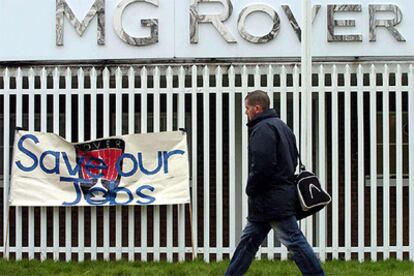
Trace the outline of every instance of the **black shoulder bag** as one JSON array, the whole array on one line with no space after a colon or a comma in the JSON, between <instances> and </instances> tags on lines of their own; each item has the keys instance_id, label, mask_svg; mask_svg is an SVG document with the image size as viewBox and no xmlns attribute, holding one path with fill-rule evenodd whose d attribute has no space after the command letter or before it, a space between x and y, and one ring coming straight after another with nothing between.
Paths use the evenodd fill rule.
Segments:
<instances>
[{"instance_id":1,"label":"black shoulder bag","mask_svg":"<svg viewBox=\"0 0 414 276\"><path fill-rule=\"evenodd\" d=\"M314 214L319 211L331 202L331 196L321 187L319 179L313 172L307 171L301 160L299 154L299 159L300 165L299 174L295 176L295 184L297 188L297 192L299 204L296 216L298 221L299 220Z\"/></svg>"}]
</instances>

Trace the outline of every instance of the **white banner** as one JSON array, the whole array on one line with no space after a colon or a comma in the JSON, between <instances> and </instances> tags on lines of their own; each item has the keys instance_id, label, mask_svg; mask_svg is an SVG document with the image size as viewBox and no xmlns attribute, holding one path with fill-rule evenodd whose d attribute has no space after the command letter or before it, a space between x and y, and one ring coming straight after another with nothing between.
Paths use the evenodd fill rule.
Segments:
<instances>
[{"instance_id":1,"label":"white banner","mask_svg":"<svg viewBox=\"0 0 414 276\"><path fill-rule=\"evenodd\" d=\"M136 134L109 138L73 144L54 134L36 132L16 131L12 169L12 175L10 195L10 204L14 206L97 206L120 205L159 205L182 204L190 202L189 187L189 174L187 144L186 134L182 131L142 134Z\"/></svg>"}]
</instances>

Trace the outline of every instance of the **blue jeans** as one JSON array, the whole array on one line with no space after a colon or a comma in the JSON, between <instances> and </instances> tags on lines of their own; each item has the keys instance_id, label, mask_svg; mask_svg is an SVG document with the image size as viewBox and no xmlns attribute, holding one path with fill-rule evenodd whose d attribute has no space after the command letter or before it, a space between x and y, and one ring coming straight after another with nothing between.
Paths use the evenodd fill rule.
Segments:
<instances>
[{"instance_id":1,"label":"blue jeans","mask_svg":"<svg viewBox=\"0 0 414 276\"><path fill-rule=\"evenodd\" d=\"M325 275L319 260L316 256L303 234L299 228L295 217L292 216L281 220L261 223L257 222L248 222L242 233L241 239L232 258L225 275L243 275L248 269L256 254L261 244L266 237L271 228L273 228L279 241L283 244L293 253L292 257L298 267L303 275Z\"/></svg>"}]
</instances>

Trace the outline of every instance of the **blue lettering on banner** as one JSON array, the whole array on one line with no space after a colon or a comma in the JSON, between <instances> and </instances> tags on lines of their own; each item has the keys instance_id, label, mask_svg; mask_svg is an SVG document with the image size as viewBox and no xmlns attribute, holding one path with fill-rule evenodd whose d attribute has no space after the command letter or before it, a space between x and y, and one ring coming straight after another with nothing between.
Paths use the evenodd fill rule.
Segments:
<instances>
[{"instance_id":1,"label":"blue lettering on banner","mask_svg":"<svg viewBox=\"0 0 414 276\"><path fill-rule=\"evenodd\" d=\"M143 199L148 201L144 201L139 200L135 201L139 204L144 205L148 205L154 202L155 202L155 198L151 196L147 195L143 193L143 190L148 190L152 192L154 192L155 188L149 185L142 185L144 186L140 186L136 191L136 194Z\"/></svg>"},{"instance_id":2,"label":"blue lettering on banner","mask_svg":"<svg viewBox=\"0 0 414 276\"><path fill-rule=\"evenodd\" d=\"M133 200L133 196L130 190L124 187L115 187L115 182L111 182L110 187L109 194L110 196L109 197L110 205L126 205L128 204ZM119 193L123 193L127 195L128 196L128 200L125 202L118 202L117 203L116 198Z\"/></svg>"},{"instance_id":3,"label":"blue lettering on banner","mask_svg":"<svg viewBox=\"0 0 414 276\"><path fill-rule=\"evenodd\" d=\"M136 160L134 156L132 154L126 153L124 154L122 154L118 159L116 163L116 169L118 174L122 177L129 177L135 174L137 170L138 165ZM126 158L130 159L132 161L133 165L133 167L130 172L123 172L121 166L121 162Z\"/></svg>"},{"instance_id":4,"label":"blue lettering on banner","mask_svg":"<svg viewBox=\"0 0 414 276\"><path fill-rule=\"evenodd\" d=\"M165 151L157 151L157 166L154 170L150 170L144 167L143 155L142 151L137 153L137 159L135 159L134 155L127 153L122 154L118 159L116 163L116 169L118 174L123 177L129 177L137 173L138 168L145 175L154 175L160 172L163 167L164 174L168 174L169 170L168 159L174 155L183 155L185 152L181 150L174 150L169 152ZM133 165L132 169L128 172L124 172L121 167L121 164L124 159L131 161Z\"/></svg>"},{"instance_id":5,"label":"blue lettering on banner","mask_svg":"<svg viewBox=\"0 0 414 276\"><path fill-rule=\"evenodd\" d=\"M110 205L128 205L129 203L133 201L133 195L130 190L124 187L118 187L112 190L111 189ZM128 196L128 200L124 202L118 202L117 203L116 198L119 193L123 193L127 195Z\"/></svg>"},{"instance_id":6,"label":"blue lettering on banner","mask_svg":"<svg viewBox=\"0 0 414 276\"><path fill-rule=\"evenodd\" d=\"M133 193L129 189L125 187L116 187L116 181L111 181L109 185L108 190L102 187L90 187L85 194L85 199L88 204L93 206L114 205L127 205L131 203L134 199ZM61 177L60 180L62 182L72 182L75 190L76 195L75 199L71 202L63 202L63 206L75 206L79 204L82 197L82 193L81 184L87 184L89 185L93 183L93 180L75 178ZM151 196L142 192L145 190L152 192L156 191L154 187L150 185L142 185L136 189L135 194L143 200L137 200L136 203L143 205L147 205L156 201L155 197ZM123 202L120 202L116 200L118 196L123 194L127 196L127 200Z\"/></svg>"},{"instance_id":7,"label":"blue lettering on banner","mask_svg":"<svg viewBox=\"0 0 414 276\"><path fill-rule=\"evenodd\" d=\"M19 141L17 146L20 151L34 162L31 166L24 166L21 161L16 161L17 167L26 172L34 171L38 165L42 171L48 174L60 174L60 156L62 156L65 166L70 176L74 176L78 175L81 169L81 166L87 157L83 156L79 157L74 167L72 165L66 152L60 152L48 150L40 154L40 160L38 160L36 155L22 145L26 139L31 139L35 144L40 143L36 136L29 134L23 136ZM142 151L137 153L137 160L133 154L127 153L122 154L116 161L116 172L122 177L129 177L137 173L138 169L145 175L154 175L158 173L163 169L164 174L169 174L169 158L175 155L183 155L185 152L181 150L174 150L169 152L165 151L157 151L157 167L151 170L144 167L143 155ZM86 162L85 166L85 170L88 176L92 178L98 179L103 177L102 170L109 168L102 158L89 157ZM122 169L121 164L124 159L129 159L133 165L129 172L124 172ZM48 155L54 158L54 168L47 168L44 161ZM99 170L98 174L93 173L92 170Z\"/></svg>"},{"instance_id":8,"label":"blue lettering on banner","mask_svg":"<svg viewBox=\"0 0 414 276\"><path fill-rule=\"evenodd\" d=\"M59 152L51 151L46 151L41 154L39 162L40 162L40 168L45 172L49 174L59 174L59 163L60 163L59 159L60 155ZM44 161L47 155L53 156L55 160L53 169L49 169L45 166Z\"/></svg>"},{"instance_id":9,"label":"blue lettering on banner","mask_svg":"<svg viewBox=\"0 0 414 276\"><path fill-rule=\"evenodd\" d=\"M167 174L168 174L168 160L171 156L179 154L182 155L184 154L184 151L180 150L172 150L174 151L167 152L163 152L164 160L164 173Z\"/></svg>"},{"instance_id":10,"label":"blue lettering on banner","mask_svg":"<svg viewBox=\"0 0 414 276\"><path fill-rule=\"evenodd\" d=\"M62 205L65 206L74 206L78 204L80 202L81 198L81 189L79 183L84 180L75 178L60 177L60 181L63 182L73 182L74 188L75 188L76 196L75 200L71 202L63 202Z\"/></svg>"},{"instance_id":11,"label":"blue lettering on banner","mask_svg":"<svg viewBox=\"0 0 414 276\"><path fill-rule=\"evenodd\" d=\"M89 189L85 196L85 198L88 204L95 206L100 206L105 205L108 201L107 194L107 190L101 187L91 187L93 188ZM100 199L99 197L99 192L101 195Z\"/></svg>"},{"instance_id":12,"label":"blue lettering on banner","mask_svg":"<svg viewBox=\"0 0 414 276\"><path fill-rule=\"evenodd\" d=\"M151 171L144 168L142 154L141 152L139 153L138 154L138 162L140 170L146 175L153 175L157 173L161 170L162 164L162 152L158 152L158 156L157 161L158 159L158 164L156 168L155 169Z\"/></svg>"},{"instance_id":13,"label":"blue lettering on banner","mask_svg":"<svg viewBox=\"0 0 414 276\"><path fill-rule=\"evenodd\" d=\"M23 153L33 160L33 162L32 166L28 167L26 167L19 161L16 162L17 167L23 171L28 172L32 171L37 167L38 163L37 156L23 146L24 141L27 139L31 139L35 144L39 143L39 141L37 137L31 134L26 134L21 137L18 143L18 149Z\"/></svg>"}]
</instances>

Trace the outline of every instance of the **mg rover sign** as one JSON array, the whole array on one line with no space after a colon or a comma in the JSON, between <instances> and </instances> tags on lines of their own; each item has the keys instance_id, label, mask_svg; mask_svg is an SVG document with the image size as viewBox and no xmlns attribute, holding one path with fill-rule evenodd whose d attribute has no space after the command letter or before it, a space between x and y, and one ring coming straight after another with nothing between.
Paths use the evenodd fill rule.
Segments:
<instances>
[{"instance_id":1,"label":"mg rover sign","mask_svg":"<svg viewBox=\"0 0 414 276\"><path fill-rule=\"evenodd\" d=\"M16 0L3 0L0 4L0 32L2 39L0 47L0 59L4 61L23 60L141 59L229 58L270 57L300 57L301 17L300 1L248 0L47 0L36 1ZM322 0L312 2L313 17L312 30L313 55L322 57L333 56L414 56L414 34L410 29L414 24L414 19L410 14L414 7L414 2L409 0L373 1Z\"/></svg>"}]
</instances>

